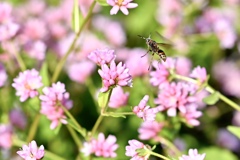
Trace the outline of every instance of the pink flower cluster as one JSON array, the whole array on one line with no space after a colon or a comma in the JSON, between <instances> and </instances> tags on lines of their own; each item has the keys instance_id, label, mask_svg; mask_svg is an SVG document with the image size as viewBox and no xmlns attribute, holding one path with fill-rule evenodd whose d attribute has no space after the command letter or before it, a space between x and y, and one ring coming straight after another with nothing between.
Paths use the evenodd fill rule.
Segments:
<instances>
[{"instance_id":1,"label":"pink flower cluster","mask_svg":"<svg viewBox=\"0 0 240 160\"><path fill-rule=\"evenodd\" d=\"M129 95L128 91L127 93L124 93L123 89L121 88L123 87L118 86L114 88L111 95L109 102L109 104L108 104L110 108L119 108L127 104L128 99Z\"/></svg>"},{"instance_id":2,"label":"pink flower cluster","mask_svg":"<svg viewBox=\"0 0 240 160\"><path fill-rule=\"evenodd\" d=\"M103 86L100 91L102 92L106 92L111 87L115 87L116 85L123 86L127 86L132 87L132 78L130 74L128 73L129 71L126 67L126 65L121 62L116 65L116 64L113 60L110 65L111 66L107 66L107 64L103 64L101 68L101 69L98 70L99 75L102 77L103 81Z\"/></svg>"},{"instance_id":3,"label":"pink flower cluster","mask_svg":"<svg viewBox=\"0 0 240 160\"><path fill-rule=\"evenodd\" d=\"M160 133L164 126L164 123L155 121L147 121L143 122L138 130L139 134L139 137L141 140L145 140L156 139L159 137L158 133Z\"/></svg>"},{"instance_id":4,"label":"pink flower cluster","mask_svg":"<svg viewBox=\"0 0 240 160\"><path fill-rule=\"evenodd\" d=\"M12 11L12 7L7 3L5 3L1 2L0 5L0 42L6 41L7 40L11 38L16 34L19 29L19 25L14 22L13 20Z\"/></svg>"},{"instance_id":5,"label":"pink flower cluster","mask_svg":"<svg viewBox=\"0 0 240 160\"><path fill-rule=\"evenodd\" d=\"M206 154L205 153L203 154L198 154L198 150L196 149L189 149L188 155L181 155L183 156L179 157L179 160L204 160Z\"/></svg>"},{"instance_id":6,"label":"pink flower cluster","mask_svg":"<svg viewBox=\"0 0 240 160\"><path fill-rule=\"evenodd\" d=\"M34 141L34 140L30 142L28 146L27 145L23 145L22 150L18 151L17 150L17 154L26 160L39 160L43 158L45 153L44 150L44 146L42 145L38 148L36 141Z\"/></svg>"},{"instance_id":7,"label":"pink flower cluster","mask_svg":"<svg viewBox=\"0 0 240 160\"><path fill-rule=\"evenodd\" d=\"M84 146L81 151L86 155L84 156L89 156L91 154L96 154L94 155L98 157L113 158L117 156L117 154L115 152L118 147L118 144L116 144L116 140L117 140L115 136L111 135L109 135L105 140L105 137L103 133L99 133L98 138L96 139L94 138L89 141L84 143Z\"/></svg>"},{"instance_id":8,"label":"pink flower cluster","mask_svg":"<svg viewBox=\"0 0 240 160\"><path fill-rule=\"evenodd\" d=\"M110 64L110 62L114 61L114 60L116 57L115 53L114 55L114 50L102 49L98 49L93 51L88 55L88 58L94 62L98 65L100 66L105 64L109 65L107 64Z\"/></svg>"},{"instance_id":9,"label":"pink flower cluster","mask_svg":"<svg viewBox=\"0 0 240 160\"><path fill-rule=\"evenodd\" d=\"M45 95L40 95L41 105L41 110L40 112L45 115L46 115L49 120L52 121L50 127L52 129L56 128L59 124L60 123L67 124L66 117L64 114L64 110L61 108L64 107L69 110L70 109L72 108L72 102L73 101L69 100L69 93L65 91L65 86L63 83L59 82L52 84L52 87L47 87L43 88L43 94Z\"/></svg>"},{"instance_id":10,"label":"pink flower cluster","mask_svg":"<svg viewBox=\"0 0 240 160\"><path fill-rule=\"evenodd\" d=\"M190 94L194 92L194 91L189 84L181 82L173 82L169 84L164 86L159 92L158 96L155 100L155 104L159 105L157 106L160 112L161 111L167 111L167 115L173 117L177 115L177 111L179 111L181 116L184 117L187 123L194 126L199 125L199 121L195 118L199 118L202 114L201 112L197 110L196 98Z\"/></svg>"},{"instance_id":11,"label":"pink flower cluster","mask_svg":"<svg viewBox=\"0 0 240 160\"><path fill-rule=\"evenodd\" d=\"M38 95L38 93L37 89L38 89L43 86L42 81L42 80L41 76L40 76L38 71L34 69L30 70L28 70L19 73L18 77L13 80L15 82L11 85L16 89L17 92L16 93L17 96L20 96L20 101L23 102L29 98L29 97L32 98Z\"/></svg>"}]
</instances>

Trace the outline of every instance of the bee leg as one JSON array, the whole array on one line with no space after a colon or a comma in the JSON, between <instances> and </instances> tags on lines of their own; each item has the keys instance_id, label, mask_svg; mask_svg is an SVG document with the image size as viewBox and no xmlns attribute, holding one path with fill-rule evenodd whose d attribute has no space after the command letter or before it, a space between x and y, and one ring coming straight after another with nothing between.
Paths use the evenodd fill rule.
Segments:
<instances>
[{"instance_id":1,"label":"bee leg","mask_svg":"<svg viewBox=\"0 0 240 160\"><path fill-rule=\"evenodd\" d=\"M150 51L149 49L146 54L142 55L141 58L147 55Z\"/></svg>"},{"instance_id":2,"label":"bee leg","mask_svg":"<svg viewBox=\"0 0 240 160\"><path fill-rule=\"evenodd\" d=\"M153 52L152 54L152 58L151 56L150 64L148 68L148 72L150 70L153 58L154 54Z\"/></svg>"}]
</instances>

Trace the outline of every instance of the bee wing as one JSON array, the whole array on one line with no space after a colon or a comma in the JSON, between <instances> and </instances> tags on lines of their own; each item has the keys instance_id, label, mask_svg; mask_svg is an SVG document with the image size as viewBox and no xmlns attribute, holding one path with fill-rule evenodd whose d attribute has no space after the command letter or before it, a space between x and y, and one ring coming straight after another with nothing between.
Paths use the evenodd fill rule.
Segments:
<instances>
[{"instance_id":1,"label":"bee wing","mask_svg":"<svg viewBox=\"0 0 240 160\"><path fill-rule=\"evenodd\" d=\"M170 44L173 44L170 40L161 35L160 33L156 31L156 33L159 37L165 41L166 41Z\"/></svg>"},{"instance_id":2,"label":"bee wing","mask_svg":"<svg viewBox=\"0 0 240 160\"><path fill-rule=\"evenodd\" d=\"M157 43L158 45L166 48L172 48L174 46L172 44L162 43Z\"/></svg>"}]
</instances>

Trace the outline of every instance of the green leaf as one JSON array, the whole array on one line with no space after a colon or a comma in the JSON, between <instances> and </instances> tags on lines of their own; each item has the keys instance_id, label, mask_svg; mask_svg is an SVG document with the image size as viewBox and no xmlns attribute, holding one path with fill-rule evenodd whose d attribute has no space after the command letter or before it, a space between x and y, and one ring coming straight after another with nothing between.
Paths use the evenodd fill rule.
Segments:
<instances>
[{"instance_id":1,"label":"green leaf","mask_svg":"<svg viewBox=\"0 0 240 160\"><path fill-rule=\"evenodd\" d=\"M53 131L56 136L59 132L62 126L62 123L59 123L59 124Z\"/></svg>"},{"instance_id":2,"label":"green leaf","mask_svg":"<svg viewBox=\"0 0 240 160\"><path fill-rule=\"evenodd\" d=\"M99 93L98 98L98 103L100 108L105 108L107 105L111 95L112 89L107 90L109 91L103 93L101 92Z\"/></svg>"},{"instance_id":3,"label":"green leaf","mask_svg":"<svg viewBox=\"0 0 240 160\"><path fill-rule=\"evenodd\" d=\"M204 102L209 105L214 105L219 99L219 92L214 92L214 93L204 98L203 101Z\"/></svg>"},{"instance_id":4,"label":"green leaf","mask_svg":"<svg viewBox=\"0 0 240 160\"><path fill-rule=\"evenodd\" d=\"M227 128L229 131L240 139L240 127L232 126L228 126Z\"/></svg>"},{"instance_id":5,"label":"green leaf","mask_svg":"<svg viewBox=\"0 0 240 160\"><path fill-rule=\"evenodd\" d=\"M72 15L72 28L75 32L76 34L80 29L80 24L82 23L83 19L83 17L80 11L79 4L78 5L78 0L74 0L74 3Z\"/></svg>"},{"instance_id":6,"label":"green leaf","mask_svg":"<svg viewBox=\"0 0 240 160\"><path fill-rule=\"evenodd\" d=\"M107 0L96 0L97 3L102 6L109 6L109 3L108 5Z\"/></svg>"},{"instance_id":7,"label":"green leaf","mask_svg":"<svg viewBox=\"0 0 240 160\"><path fill-rule=\"evenodd\" d=\"M204 160L237 160L238 158L230 151L226 149L222 149L217 147L207 147L207 148L200 150L199 149L199 154L207 153L206 154L206 158L205 156Z\"/></svg>"},{"instance_id":8,"label":"green leaf","mask_svg":"<svg viewBox=\"0 0 240 160\"><path fill-rule=\"evenodd\" d=\"M41 78L42 76L42 81L44 85L45 86L49 86L50 84L50 82L48 74L48 66L46 62L44 62L41 68L40 72Z\"/></svg>"}]
</instances>

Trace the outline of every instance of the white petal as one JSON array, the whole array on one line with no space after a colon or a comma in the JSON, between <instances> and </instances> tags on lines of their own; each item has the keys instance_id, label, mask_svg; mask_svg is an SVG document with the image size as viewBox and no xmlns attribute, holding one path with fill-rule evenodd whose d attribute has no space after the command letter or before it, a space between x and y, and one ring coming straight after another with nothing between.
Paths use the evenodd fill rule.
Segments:
<instances>
[{"instance_id":1,"label":"white petal","mask_svg":"<svg viewBox=\"0 0 240 160\"><path fill-rule=\"evenodd\" d=\"M112 15L117 14L118 10L119 12L119 7L120 6L117 5L113 6L113 7L110 11L111 16Z\"/></svg>"}]
</instances>

